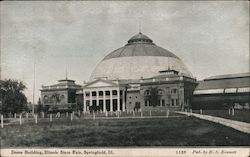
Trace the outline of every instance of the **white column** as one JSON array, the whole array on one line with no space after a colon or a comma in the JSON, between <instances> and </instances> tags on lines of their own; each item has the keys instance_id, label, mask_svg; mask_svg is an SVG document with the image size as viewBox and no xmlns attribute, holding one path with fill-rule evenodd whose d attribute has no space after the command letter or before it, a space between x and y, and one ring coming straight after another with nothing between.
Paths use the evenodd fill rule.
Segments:
<instances>
[{"instance_id":1,"label":"white column","mask_svg":"<svg viewBox=\"0 0 250 157\"><path fill-rule=\"evenodd\" d=\"M103 91L103 111L106 112L106 98L105 91Z\"/></svg>"},{"instance_id":2,"label":"white column","mask_svg":"<svg viewBox=\"0 0 250 157\"><path fill-rule=\"evenodd\" d=\"M93 120L95 120L95 112L93 112Z\"/></svg>"},{"instance_id":3,"label":"white column","mask_svg":"<svg viewBox=\"0 0 250 157\"><path fill-rule=\"evenodd\" d=\"M38 117L36 113L35 116L35 124L37 124L38 120L37 121Z\"/></svg>"},{"instance_id":4,"label":"white column","mask_svg":"<svg viewBox=\"0 0 250 157\"><path fill-rule=\"evenodd\" d=\"M117 107L118 109L116 110L120 111L120 90L118 88L117 93Z\"/></svg>"},{"instance_id":5,"label":"white column","mask_svg":"<svg viewBox=\"0 0 250 157\"><path fill-rule=\"evenodd\" d=\"M50 114L50 122L52 122L52 114Z\"/></svg>"},{"instance_id":6,"label":"white column","mask_svg":"<svg viewBox=\"0 0 250 157\"><path fill-rule=\"evenodd\" d=\"M125 101L125 90L123 90L122 95L123 99L122 97L122 111L125 111L125 104L126 106Z\"/></svg>"},{"instance_id":7,"label":"white column","mask_svg":"<svg viewBox=\"0 0 250 157\"><path fill-rule=\"evenodd\" d=\"M1 128L3 128L4 122L3 115L1 115Z\"/></svg>"},{"instance_id":8,"label":"white column","mask_svg":"<svg viewBox=\"0 0 250 157\"><path fill-rule=\"evenodd\" d=\"M96 105L99 106L99 94L97 90L96 93Z\"/></svg>"},{"instance_id":9,"label":"white column","mask_svg":"<svg viewBox=\"0 0 250 157\"><path fill-rule=\"evenodd\" d=\"M87 106L86 101L86 93L87 92L83 91L83 110L85 114L87 110L87 107L86 104Z\"/></svg>"},{"instance_id":10,"label":"white column","mask_svg":"<svg viewBox=\"0 0 250 157\"><path fill-rule=\"evenodd\" d=\"M112 90L110 90L110 111L113 112L113 101L112 94Z\"/></svg>"},{"instance_id":11,"label":"white column","mask_svg":"<svg viewBox=\"0 0 250 157\"><path fill-rule=\"evenodd\" d=\"M20 125L22 125L22 115L20 113L19 118Z\"/></svg>"},{"instance_id":12,"label":"white column","mask_svg":"<svg viewBox=\"0 0 250 157\"><path fill-rule=\"evenodd\" d=\"M90 91L90 106L92 106L92 91Z\"/></svg>"}]
</instances>

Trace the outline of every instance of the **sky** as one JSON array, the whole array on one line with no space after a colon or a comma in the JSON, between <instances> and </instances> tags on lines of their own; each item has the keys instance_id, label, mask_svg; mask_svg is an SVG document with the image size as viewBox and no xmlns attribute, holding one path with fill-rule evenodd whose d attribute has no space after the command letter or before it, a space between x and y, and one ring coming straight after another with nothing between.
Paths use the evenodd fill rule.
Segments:
<instances>
[{"instance_id":1,"label":"sky","mask_svg":"<svg viewBox=\"0 0 250 157\"><path fill-rule=\"evenodd\" d=\"M66 68L68 78L76 80L76 83L81 84L89 78L96 65L108 54L112 51L123 46L127 43L128 39L139 32L139 25L141 22L141 29L142 33L150 37L156 45L160 46L176 54L198 80L215 75L249 72L249 2L245 1L148 1L141 2L123 1L116 2L112 1L91 2L89 1L52 1L14 2L1 2L1 79L16 79L24 82L27 87L25 91L28 101L32 101L34 73L35 70L35 103L40 95L40 90L42 85L48 85L57 83L57 80L66 78Z\"/></svg>"}]
</instances>

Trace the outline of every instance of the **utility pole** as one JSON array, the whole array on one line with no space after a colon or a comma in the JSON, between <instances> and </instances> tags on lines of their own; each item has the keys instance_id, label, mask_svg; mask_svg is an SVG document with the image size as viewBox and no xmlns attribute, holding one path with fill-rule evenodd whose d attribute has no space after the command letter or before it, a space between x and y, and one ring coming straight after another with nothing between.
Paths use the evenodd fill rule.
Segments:
<instances>
[{"instance_id":1,"label":"utility pole","mask_svg":"<svg viewBox=\"0 0 250 157\"><path fill-rule=\"evenodd\" d=\"M33 50L34 55L34 59L33 72L33 98L32 111L32 115L34 115L35 111L34 112L35 108L35 71L36 65L35 67L36 61L35 53ZM34 51L34 46L33 49Z\"/></svg>"}]
</instances>

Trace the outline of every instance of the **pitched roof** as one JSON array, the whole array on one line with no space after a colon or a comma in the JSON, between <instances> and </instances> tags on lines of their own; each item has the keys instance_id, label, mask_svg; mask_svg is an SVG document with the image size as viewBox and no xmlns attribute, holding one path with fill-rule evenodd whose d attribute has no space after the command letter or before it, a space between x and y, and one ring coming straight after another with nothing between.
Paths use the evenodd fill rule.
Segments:
<instances>
[{"instance_id":1,"label":"pitched roof","mask_svg":"<svg viewBox=\"0 0 250 157\"><path fill-rule=\"evenodd\" d=\"M246 77L250 77L250 72L246 73L242 73L234 74L218 75L209 77L203 80L212 80L223 79L238 78Z\"/></svg>"},{"instance_id":2,"label":"pitched roof","mask_svg":"<svg viewBox=\"0 0 250 157\"><path fill-rule=\"evenodd\" d=\"M196 86L196 90L209 89L213 89L230 88L235 88L246 87L250 87L250 75L246 73L241 73L243 74L233 74L227 75L213 76L198 82L199 83L197 87Z\"/></svg>"},{"instance_id":3,"label":"pitched roof","mask_svg":"<svg viewBox=\"0 0 250 157\"><path fill-rule=\"evenodd\" d=\"M106 85L113 86L117 86L119 84L118 81L107 80L103 79L96 79L96 80L89 82L83 86L83 88L87 88L92 85L96 83L101 82L105 83Z\"/></svg>"}]
</instances>

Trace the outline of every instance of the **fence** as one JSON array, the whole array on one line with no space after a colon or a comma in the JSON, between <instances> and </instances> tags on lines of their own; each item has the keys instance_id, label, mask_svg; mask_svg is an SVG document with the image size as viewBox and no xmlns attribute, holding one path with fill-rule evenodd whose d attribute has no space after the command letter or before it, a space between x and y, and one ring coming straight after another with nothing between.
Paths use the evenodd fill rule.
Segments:
<instances>
[{"instance_id":1,"label":"fence","mask_svg":"<svg viewBox=\"0 0 250 157\"><path fill-rule=\"evenodd\" d=\"M42 121L45 122L52 122L58 119L64 119L64 120L68 119L72 121L76 119L83 119L81 120L88 119L94 120L101 119L127 119L148 118L165 118L174 117L178 117L180 116L173 113L171 113L171 115L169 110L165 110L159 111L149 110L151 111L127 111L123 112L119 111L113 112L92 112L94 113L88 112L83 112L79 111L75 112L74 111L70 113L68 112L60 113L60 112L52 114L53 113L45 113L43 112L32 115L31 113L26 113L16 114L16 112L13 116L7 115L9 116L5 117L1 114L1 128L3 128L5 124L6 125L17 124L22 125L25 123L32 123L37 124Z\"/></svg>"}]
</instances>

